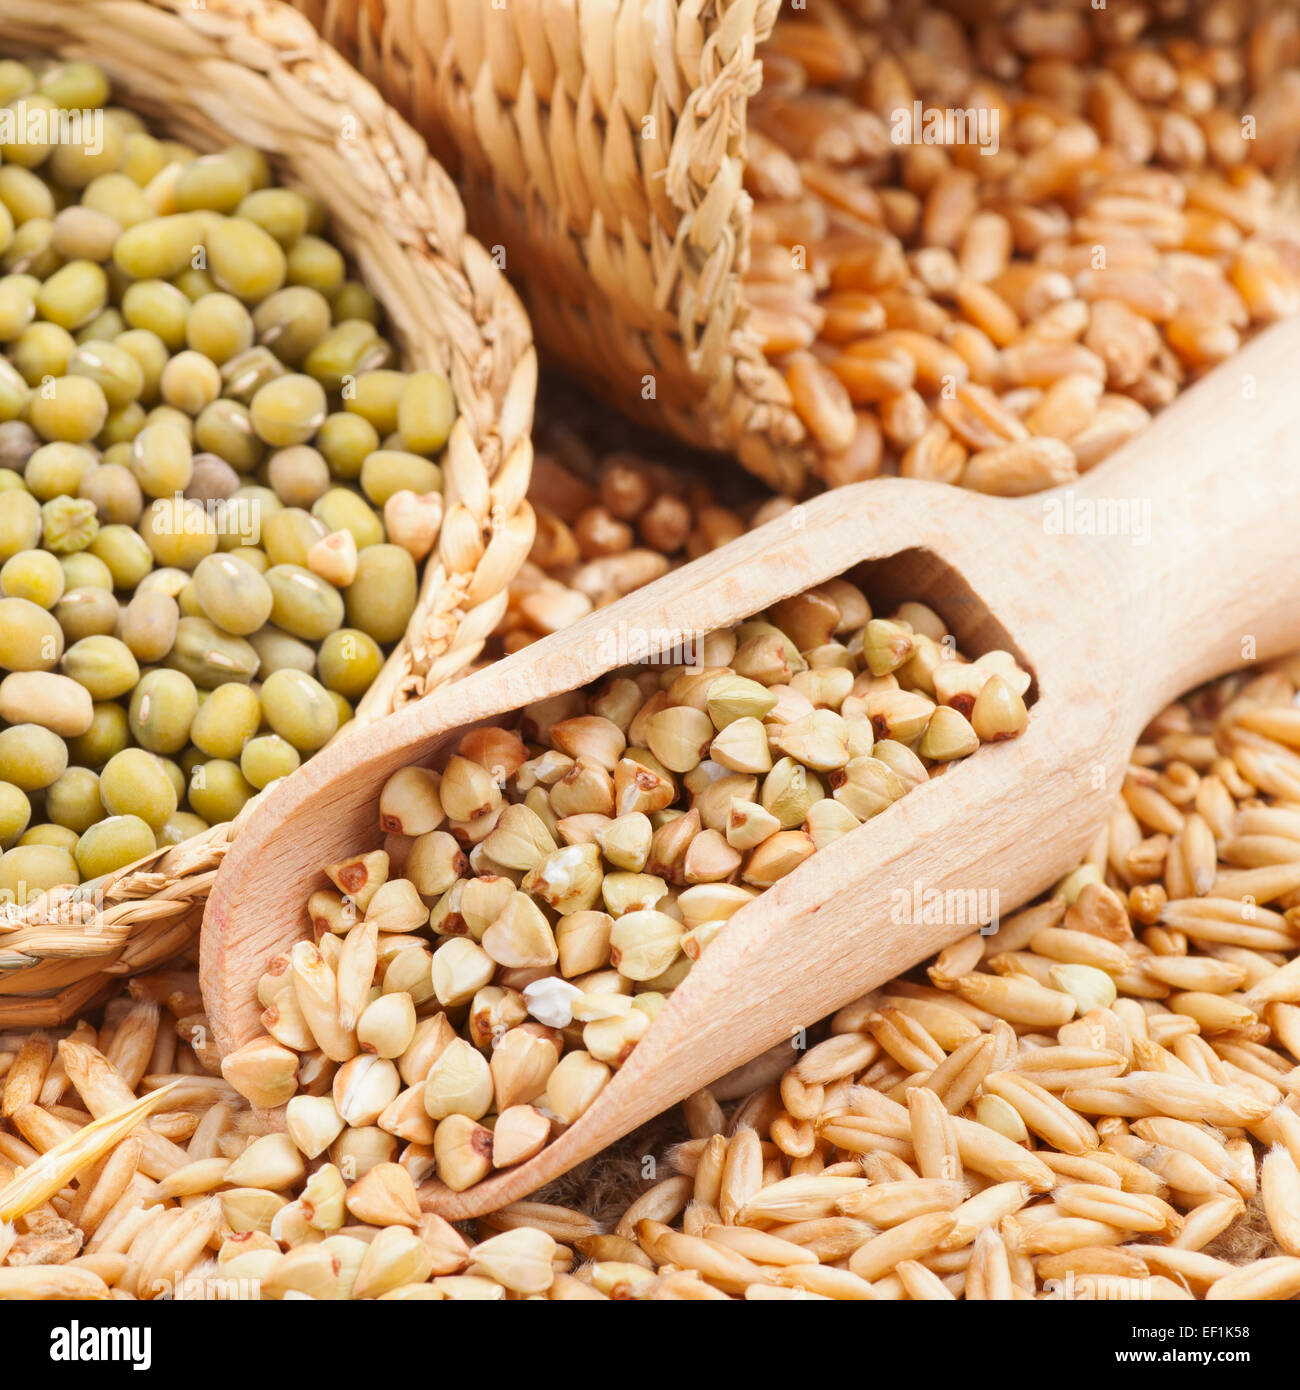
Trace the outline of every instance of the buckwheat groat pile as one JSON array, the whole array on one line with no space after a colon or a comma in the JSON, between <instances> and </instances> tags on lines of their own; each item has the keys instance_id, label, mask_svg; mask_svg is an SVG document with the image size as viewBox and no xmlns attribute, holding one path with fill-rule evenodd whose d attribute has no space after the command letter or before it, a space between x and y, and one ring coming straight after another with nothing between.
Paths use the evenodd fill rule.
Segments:
<instances>
[{"instance_id":1,"label":"buckwheat groat pile","mask_svg":"<svg viewBox=\"0 0 1300 1390\"><path fill-rule=\"evenodd\" d=\"M803 8L784 7L761 56L764 83L749 101L745 188L754 198L753 249L744 289L768 359L780 368L830 484L869 477L884 469L1006 496L1070 481L1131 437L1199 373L1234 353L1244 335L1300 307L1300 225L1284 183L1300 137L1300 22L1287 3L899 5L882 0L820 0Z\"/></svg>"},{"instance_id":2,"label":"buckwheat groat pile","mask_svg":"<svg viewBox=\"0 0 1300 1390\"><path fill-rule=\"evenodd\" d=\"M777 604L764 616L703 638L690 666L628 666L598 684L524 709L515 728L478 728L464 735L437 770L409 767L388 781L377 812L389 845L328 866L329 881L307 904L317 939L272 962L258 989L267 1034L226 1057L224 1077L260 1107L287 1104L288 1133L311 1158L338 1142L395 1157L402 1142L423 1153L421 1167L457 1191L534 1154L587 1109L648 1028L669 994L737 910L814 854L984 742L1014 737L1025 726L1028 677L1005 651L965 661L934 611L915 603L878 618L857 586L839 579Z\"/></svg>"},{"instance_id":3,"label":"buckwheat groat pile","mask_svg":"<svg viewBox=\"0 0 1300 1390\"><path fill-rule=\"evenodd\" d=\"M1083 863L1041 902L839 1012L779 1076L726 1113L703 1091L682 1107L694 1138L668 1154L672 1168L612 1221L537 1201L518 1203L461 1230L420 1209L428 1152L415 1143L393 1163L369 1131L342 1130L330 1148L309 1159L287 1134L265 1134L244 1100L219 1074L190 963L133 980L97 1025L0 1037L0 1296L18 1297L625 1298L1290 1298L1300 1291L1300 1121L1292 1082L1300 1047L1300 726L1294 702L1300 666L1294 659L1261 676L1235 677L1170 708L1146 732L1109 824Z\"/></svg>"}]
</instances>

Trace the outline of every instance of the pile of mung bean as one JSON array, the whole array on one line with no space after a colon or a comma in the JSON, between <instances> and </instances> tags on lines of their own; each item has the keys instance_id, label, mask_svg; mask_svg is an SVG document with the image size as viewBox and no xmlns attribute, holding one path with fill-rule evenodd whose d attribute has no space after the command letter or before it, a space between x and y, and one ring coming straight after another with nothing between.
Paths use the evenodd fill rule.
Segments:
<instances>
[{"instance_id":1,"label":"pile of mung bean","mask_svg":"<svg viewBox=\"0 0 1300 1390\"><path fill-rule=\"evenodd\" d=\"M681 1107L691 1139L654 1158L634 1138L602 1160L607 1209L611 1170L630 1174L609 1211L523 1201L457 1230L423 1208L426 1147L410 1142L394 1158L372 1131L342 1129L328 1152L307 1156L285 1134L271 1134L218 1071L192 959L135 978L104 1009L99 1025L0 1033L0 1297L514 1299L1290 1299L1300 1292L1300 1120L1293 1085L1300 1052L1300 659L1229 679L1176 704L1151 724L1106 826L1082 864L993 935L967 938L810 1030L808 1048L744 1068L750 1091L728 1114L707 1090Z\"/></svg>"},{"instance_id":2,"label":"pile of mung bean","mask_svg":"<svg viewBox=\"0 0 1300 1390\"><path fill-rule=\"evenodd\" d=\"M834 485L889 471L1004 495L1029 493L1074 479L1131 437L1196 375L1233 354L1244 335L1300 308L1300 223L1280 185L1300 140L1300 23L1293 5L1239 0L1098 6L1087 1L958 6L892 4L887 0L821 0L811 7L785 7L762 51L763 86L750 102L745 186L754 199L752 257L745 276L750 318L822 457L824 479Z\"/></svg>"},{"instance_id":3,"label":"pile of mung bean","mask_svg":"<svg viewBox=\"0 0 1300 1390\"><path fill-rule=\"evenodd\" d=\"M222 1075L259 1107L286 1104L289 1135L310 1158L346 1136L391 1158L402 1141L424 1151L430 1171L456 1191L533 1155L584 1112L642 1037L670 993L735 912L814 854L984 742L1014 737L1026 726L1029 677L1005 651L966 661L935 611L909 602L890 617L874 617L861 589L841 578L783 601L758 618L703 637L694 665L624 667L597 684L523 709L515 727L481 727L464 734L439 769L406 767L387 782L378 807L387 846L327 866L329 882L307 904L316 939L273 961L258 986L266 1034L225 1057Z\"/></svg>"},{"instance_id":4,"label":"pile of mung bean","mask_svg":"<svg viewBox=\"0 0 1300 1390\"><path fill-rule=\"evenodd\" d=\"M22 903L51 886L95 878L234 816L249 797L328 742L372 681L415 608L418 566L434 545L442 513L440 454L454 419L454 399L442 373L396 371L374 299L323 234L323 210L313 196L275 185L263 155L242 145L210 154L150 134L136 114L112 105L105 75L87 63L46 65L0 61L0 102L11 113L81 112L81 142L17 140L0 151L0 673L0 897ZM18 119L16 130L61 128Z\"/></svg>"}]
</instances>

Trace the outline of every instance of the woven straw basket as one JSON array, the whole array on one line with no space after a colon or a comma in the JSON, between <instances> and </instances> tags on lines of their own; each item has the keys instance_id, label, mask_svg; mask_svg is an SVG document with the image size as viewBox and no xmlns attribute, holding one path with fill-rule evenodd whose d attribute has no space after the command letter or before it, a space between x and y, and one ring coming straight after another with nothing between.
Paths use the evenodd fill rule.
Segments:
<instances>
[{"instance_id":1,"label":"woven straw basket","mask_svg":"<svg viewBox=\"0 0 1300 1390\"><path fill-rule=\"evenodd\" d=\"M458 177L475 232L506 250L508 271L524 290L537 339L549 353L625 412L696 445L731 452L774 489L798 492L816 456L783 378L766 360L748 319L740 269L748 259L751 201L742 188L747 102L763 81L758 51L778 17L778 0L355 0L292 0L428 137L431 149Z\"/></svg>"},{"instance_id":2,"label":"woven straw basket","mask_svg":"<svg viewBox=\"0 0 1300 1390\"><path fill-rule=\"evenodd\" d=\"M0 43L6 51L92 60L109 73L117 100L201 149L237 141L255 145L274 159L287 182L316 194L329 210L331 231L381 302L408 367L433 367L450 375L460 413L443 460L447 508L438 546L426 562L419 600L406 634L357 710L357 723L372 720L462 672L478 655L506 608L508 584L530 549L535 521L527 500L537 366L528 323L518 299L484 248L465 234L465 214L453 185L418 137L292 8L272 0L6 0L0 7ZM48 1026L84 1010L115 977L141 971L174 955L197 932L207 891L242 816L80 889L55 889L23 910L10 904L0 917L0 1026Z\"/></svg>"}]
</instances>

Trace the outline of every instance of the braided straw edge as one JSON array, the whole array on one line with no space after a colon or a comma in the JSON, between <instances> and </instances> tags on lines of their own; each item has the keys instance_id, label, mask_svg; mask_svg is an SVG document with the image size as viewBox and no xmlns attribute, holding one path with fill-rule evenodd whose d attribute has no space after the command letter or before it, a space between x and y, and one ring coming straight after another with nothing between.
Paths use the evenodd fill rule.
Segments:
<instances>
[{"instance_id":1,"label":"braided straw edge","mask_svg":"<svg viewBox=\"0 0 1300 1390\"><path fill-rule=\"evenodd\" d=\"M459 181L477 234L510 249L511 268L524 288L539 343L624 412L697 446L726 450L778 492L799 493L818 458L781 374L766 361L749 319L742 278L749 261L752 201L743 189L748 101L763 80L757 50L776 22L781 0L508 0L291 0L417 126ZM646 377L655 379L655 399L642 398Z\"/></svg>"},{"instance_id":2,"label":"braided straw edge","mask_svg":"<svg viewBox=\"0 0 1300 1390\"><path fill-rule=\"evenodd\" d=\"M147 0L5 0L0 27L7 49L89 60L102 66L131 106L202 148L239 139L264 149L328 207L333 228L384 307L407 360L448 373L460 410L445 459L446 513L436 552L429 557L409 629L356 713L359 726L455 676L478 655L506 605L508 584L531 546L534 523L527 501L537 360L524 308L485 249L465 234L465 214L453 184L412 129L290 7L275 0ZM53 890L25 907L0 906L0 1026L49 1026L87 1007L119 977L150 968L184 948L198 930L208 890L226 850L258 797L234 819L85 886Z\"/></svg>"}]
</instances>

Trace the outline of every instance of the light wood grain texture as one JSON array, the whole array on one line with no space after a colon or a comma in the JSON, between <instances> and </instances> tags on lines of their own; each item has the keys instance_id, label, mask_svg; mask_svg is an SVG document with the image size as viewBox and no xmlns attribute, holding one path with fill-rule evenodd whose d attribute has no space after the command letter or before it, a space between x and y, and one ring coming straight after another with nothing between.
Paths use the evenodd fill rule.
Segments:
<instances>
[{"instance_id":1,"label":"light wood grain texture","mask_svg":"<svg viewBox=\"0 0 1300 1390\"><path fill-rule=\"evenodd\" d=\"M269 957L306 933L304 904L325 862L376 842L376 796L387 776L402 765L435 757L463 728L602 676L611 633L653 630L682 637L723 626L862 563L896 557L878 573L886 599L922 598L940 611L968 653L1010 646L1036 676L1028 728L1018 740L985 748L824 850L740 912L672 996L655 1024L589 1111L539 1157L460 1195L442 1191L435 1200L442 1213L459 1218L517 1199L677 1100L971 930L966 924L898 924L897 893L913 889L996 891L1004 915L1070 869L1102 825L1144 723L1180 692L1246 662L1300 646L1300 474L1295 465L1300 419L1293 383L1300 323L1272 329L1180 399L1134 444L1073 488L1011 504L943 486L882 479L827 494L547 640L398 713L312 760L258 811L228 855L210 897L203 938L202 977L208 1011L223 1051L258 1033L255 984ZM1098 504L1125 505L1138 534L1077 534ZM1056 515L1074 528L1057 534Z\"/></svg>"}]
</instances>

